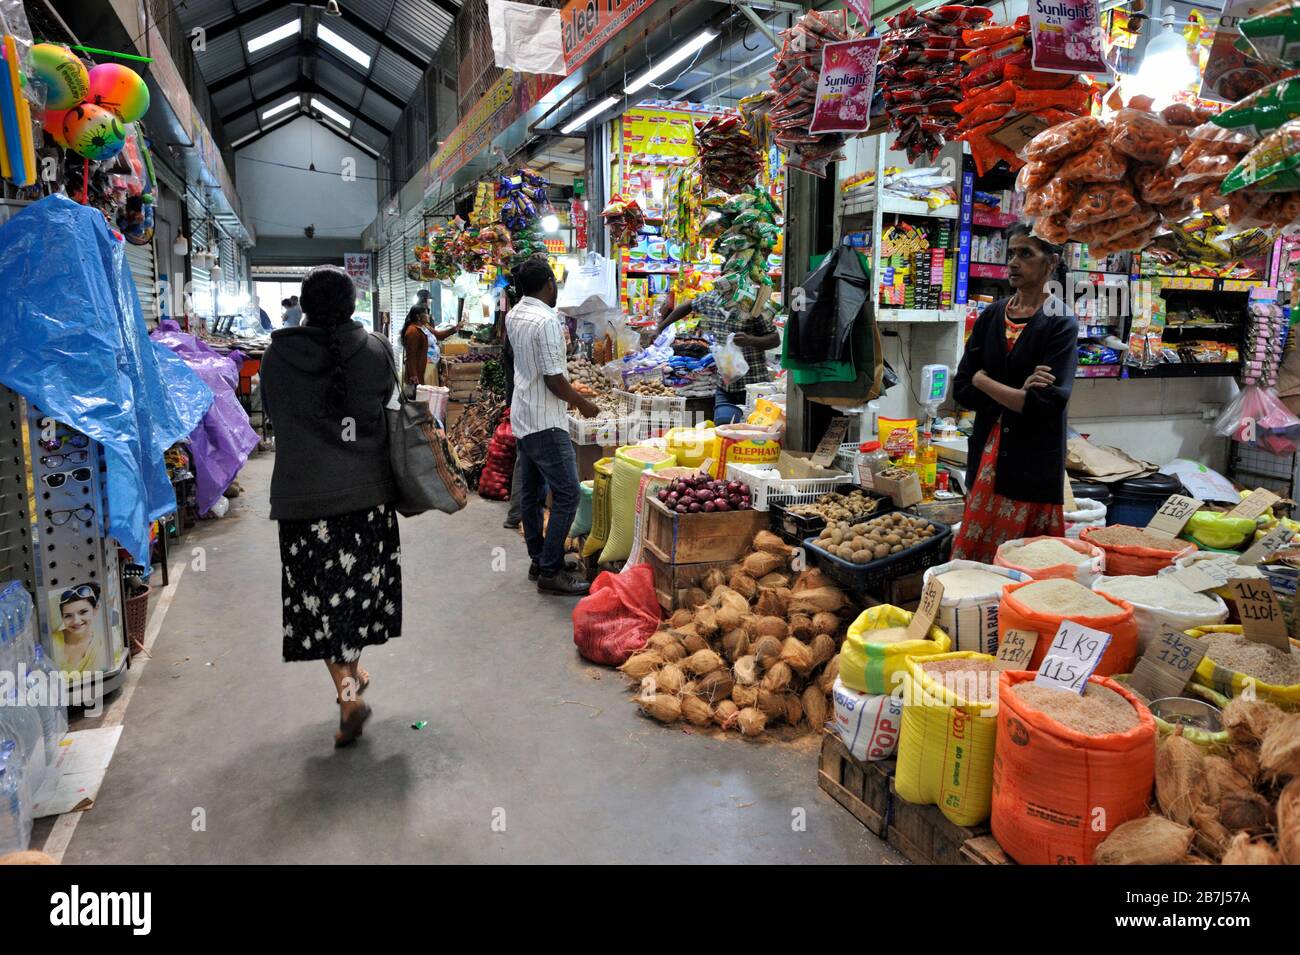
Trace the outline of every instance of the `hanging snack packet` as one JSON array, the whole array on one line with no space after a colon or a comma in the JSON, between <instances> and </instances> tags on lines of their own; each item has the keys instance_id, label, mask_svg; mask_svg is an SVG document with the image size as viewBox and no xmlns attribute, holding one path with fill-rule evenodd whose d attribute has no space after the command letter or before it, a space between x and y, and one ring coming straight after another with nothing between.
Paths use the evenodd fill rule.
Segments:
<instances>
[{"instance_id":1,"label":"hanging snack packet","mask_svg":"<svg viewBox=\"0 0 1300 955\"><path fill-rule=\"evenodd\" d=\"M1059 178L1087 182L1114 182L1124 178L1127 172L1127 162L1125 156L1114 148L1105 138L1097 141L1083 151L1071 157L1064 162L1057 174Z\"/></svg>"},{"instance_id":2,"label":"hanging snack packet","mask_svg":"<svg viewBox=\"0 0 1300 955\"><path fill-rule=\"evenodd\" d=\"M1066 208L1070 213L1067 225L1071 233L1087 224L1128 215L1138 209L1138 202L1129 185L1122 182L1090 182L1083 185L1074 204Z\"/></svg>"},{"instance_id":3,"label":"hanging snack packet","mask_svg":"<svg viewBox=\"0 0 1300 955\"><path fill-rule=\"evenodd\" d=\"M1021 170L1017 177L1015 185L1018 191L1025 192L1046 185L1054 176L1059 167L1058 163L1041 162L1036 160L1030 160Z\"/></svg>"},{"instance_id":4,"label":"hanging snack packet","mask_svg":"<svg viewBox=\"0 0 1300 955\"><path fill-rule=\"evenodd\" d=\"M1022 155L1026 160L1037 160L1043 162L1058 162L1083 151L1103 134L1105 128L1099 119L1091 116L1084 116L1049 128L1036 135L1024 148Z\"/></svg>"},{"instance_id":5,"label":"hanging snack packet","mask_svg":"<svg viewBox=\"0 0 1300 955\"><path fill-rule=\"evenodd\" d=\"M1288 68L1300 65L1300 8L1288 0L1267 7L1256 14L1240 21L1239 28L1243 37L1254 52L1255 58L1270 66Z\"/></svg>"},{"instance_id":6,"label":"hanging snack packet","mask_svg":"<svg viewBox=\"0 0 1300 955\"><path fill-rule=\"evenodd\" d=\"M1255 137L1259 137L1289 121L1300 117L1300 77L1282 80L1258 90L1212 118L1211 123L1226 129L1239 130Z\"/></svg>"},{"instance_id":7,"label":"hanging snack packet","mask_svg":"<svg viewBox=\"0 0 1300 955\"><path fill-rule=\"evenodd\" d=\"M1226 177L1220 190L1226 195L1238 190L1247 188L1257 191L1289 191L1300 189L1300 120L1292 120L1263 138Z\"/></svg>"},{"instance_id":8,"label":"hanging snack packet","mask_svg":"<svg viewBox=\"0 0 1300 955\"><path fill-rule=\"evenodd\" d=\"M1056 213L1049 215L1043 216L1035 220L1033 227L1033 233L1048 242L1055 244L1061 244L1069 240L1070 236L1067 216L1061 213Z\"/></svg>"},{"instance_id":9,"label":"hanging snack packet","mask_svg":"<svg viewBox=\"0 0 1300 955\"><path fill-rule=\"evenodd\" d=\"M1140 162L1164 164L1168 161L1175 144L1175 134L1172 128L1160 117L1144 111L1132 109L1121 109L1114 115L1111 124L1110 144L1120 152Z\"/></svg>"},{"instance_id":10,"label":"hanging snack packet","mask_svg":"<svg viewBox=\"0 0 1300 955\"><path fill-rule=\"evenodd\" d=\"M1175 184L1177 177L1181 172L1181 167L1172 166L1143 166L1134 173L1133 181L1137 188L1139 197L1142 201L1155 205L1171 202L1175 197Z\"/></svg>"},{"instance_id":11,"label":"hanging snack packet","mask_svg":"<svg viewBox=\"0 0 1300 955\"><path fill-rule=\"evenodd\" d=\"M1026 194L1023 213L1030 216L1035 216L1070 211L1079 193L1079 185L1060 178L1054 178L1045 185Z\"/></svg>"}]
</instances>

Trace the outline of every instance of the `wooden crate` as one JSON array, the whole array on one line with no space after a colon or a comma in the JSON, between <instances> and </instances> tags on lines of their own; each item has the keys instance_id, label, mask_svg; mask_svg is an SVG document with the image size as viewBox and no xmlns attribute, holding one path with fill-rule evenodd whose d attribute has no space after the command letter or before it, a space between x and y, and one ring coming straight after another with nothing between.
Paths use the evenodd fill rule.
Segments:
<instances>
[{"instance_id":1,"label":"wooden crate","mask_svg":"<svg viewBox=\"0 0 1300 955\"><path fill-rule=\"evenodd\" d=\"M891 816L887 836L887 842L914 863L942 865L970 864L971 859L962 852L969 841L982 837L989 837L988 827L961 827L949 821L935 805L910 803L897 796L891 784Z\"/></svg>"},{"instance_id":2,"label":"wooden crate","mask_svg":"<svg viewBox=\"0 0 1300 955\"><path fill-rule=\"evenodd\" d=\"M668 564L691 564L712 561L734 561L748 551L755 534L768 526L769 516L765 511L745 510L707 513L679 514L671 510L652 496L647 501L644 541L646 548Z\"/></svg>"},{"instance_id":3,"label":"wooden crate","mask_svg":"<svg viewBox=\"0 0 1300 955\"><path fill-rule=\"evenodd\" d=\"M652 568L656 593L662 608L666 611L670 612L684 605L685 594L690 589L699 585L710 570L717 568L722 569L730 565L733 561L727 560L680 564L675 564L663 559L647 548L644 556L648 565Z\"/></svg>"},{"instance_id":4,"label":"wooden crate","mask_svg":"<svg viewBox=\"0 0 1300 955\"><path fill-rule=\"evenodd\" d=\"M459 362L451 363L443 362L439 369L439 379L442 384L453 390L468 388L472 390L477 386L484 366L484 362Z\"/></svg>"},{"instance_id":5,"label":"wooden crate","mask_svg":"<svg viewBox=\"0 0 1300 955\"><path fill-rule=\"evenodd\" d=\"M594 466L597 461L603 458L614 456L617 449L615 446L603 447L599 445L579 445L573 444L579 481L588 481L593 480L595 475Z\"/></svg>"},{"instance_id":6,"label":"wooden crate","mask_svg":"<svg viewBox=\"0 0 1300 955\"><path fill-rule=\"evenodd\" d=\"M1015 865L1014 861L1005 852L997 841L989 834L968 839L961 849L962 864L987 865Z\"/></svg>"},{"instance_id":7,"label":"wooden crate","mask_svg":"<svg viewBox=\"0 0 1300 955\"><path fill-rule=\"evenodd\" d=\"M882 837L887 829L891 799L890 780L894 770L895 760L864 762L854 759L837 734L827 733L823 739L819 765L818 781L820 788L838 802L874 834Z\"/></svg>"},{"instance_id":8,"label":"wooden crate","mask_svg":"<svg viewBox=\"0 0 1300 955\"><path fill-rule=\"evenodd\" d=\"M465 405L462 401L456 400L449 400L444 425L446 430L450 431L460 419L463 415L465 411Z\"/></svg>"}]
</instances>

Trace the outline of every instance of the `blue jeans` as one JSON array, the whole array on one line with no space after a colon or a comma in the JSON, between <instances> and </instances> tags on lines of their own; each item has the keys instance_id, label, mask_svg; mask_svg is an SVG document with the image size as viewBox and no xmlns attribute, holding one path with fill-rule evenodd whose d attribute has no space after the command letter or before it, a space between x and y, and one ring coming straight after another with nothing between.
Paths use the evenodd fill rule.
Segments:
<instances>
[{"instance_id":1,"label":"blue jeans","mask_svg":"<svg viewBox=\"0 0 1300 955\"><path fill-rule=\"evenodd\" d=\"M580 496L575 454L568 434L564 429L553 428L518 438L516 452L522 464L521 516L528 553L531 559L537 561L542 575L547 576L560 572L564 565L564 544L578 507ZM543 510L548 486L551 494L550 520L543 538Z\"/></svg>"},{"instance_id":2,"label":"blue jeans","mask_svg":"<svg viewBox=\"0 0 1300 955\"><path fill-rule=\"evenodd\" d=\"M715 391L715 402L713 420L715 424L731 424L743 419L744 415L743 410L746 398L746 392L743 387L737 392L730 392L720 387Z\"/></svg>"}]
</instances>

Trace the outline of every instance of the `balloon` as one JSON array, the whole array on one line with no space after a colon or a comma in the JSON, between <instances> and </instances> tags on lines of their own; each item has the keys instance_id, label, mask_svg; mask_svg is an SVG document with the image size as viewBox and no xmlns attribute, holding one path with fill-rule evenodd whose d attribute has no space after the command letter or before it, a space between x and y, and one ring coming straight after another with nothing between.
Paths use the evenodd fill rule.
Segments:
<instances>
[{"instance_id":1,"label":"balloon","mask_svg":"<svg viewBox=\"0 0 1300 955\"><path fill-rule=\"evenodd\" d=\"M150 95L147 85L140 75L128 67L114 63L106 63L94 67L88 74L88 86L87 101L110 110L125 122L133 122L143 117L147 111L150 103Z\"/></svg>"},{"instance_id":2,"label":"balloon","mask_svg":"<svg viewBox=\"0 0 1300 955\"><path fill-rule=\"evenodd\" d=\"M64 47L46 43L32 45L30 52L30 61L36 79L46 87L47 93L46 108L52 110L67 109L80 103L85 98L89 85L87 70L74 53Z\"/></svg>"},{"instance_id":3,"label":"balloon","mask_svg":"<svg viewBox=\"0 0 1300 955\"><path fill-rule=\"evenodd\" d=\"M65 117L63 130L65 138L72 150L85 158L98 161L111 158L121 151L125 143L125 132L121 120L108 109L89 103L84 103L68 111Z\"/></svg>"},{"instance_id":4,"label":"balloon","mask_svg":"<svg viewBox=\"0 0 1300 955\"><path fill-rule=\"evenodd\" d=\"M63 131L63 126L68 110L46 110L43 116L43 125L46 132L61 146L65 148L69 146Z\"/></svg>"}]
</instances>

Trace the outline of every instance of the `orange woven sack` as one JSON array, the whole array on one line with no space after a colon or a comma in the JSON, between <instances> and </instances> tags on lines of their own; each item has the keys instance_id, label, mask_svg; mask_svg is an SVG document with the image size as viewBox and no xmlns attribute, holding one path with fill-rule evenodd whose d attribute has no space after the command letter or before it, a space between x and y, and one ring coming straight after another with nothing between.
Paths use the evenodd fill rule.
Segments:
<instances>
[{"instance_id":1,"label":"orange woven sack","mask_svg":"<svg viewBox=\"0 0 1300 955\"><path fill-rule=\"evenodd\" d=\"M1103 552L1098 547L1085 544L1073 538L1036 536L1028 538L1007 541L1000 545L995 555L994 565L1016 570L1033 579L1039 580L1055 578L1071 579L1088 586L1093 580L1107 570ZM1016 564L1010 551L1039 540L1054 540L1069 548L1087 556L1089 560L1080 564L1068 563L1032 568Z\"/></svg>"},{"instance_id":2,"label":"orange woven sack","mask_svg":"<svg viewBox=\"0 0 1300 955\"><path fill-rule=\"evenodd\" d=\"M1098 594L1116 606L1116 613L1103 616L1091 616L1079 614L1064 615L1032 609L1015 597L1015 592L1034 581L1005 585L999 605L999 643L1009 629L1026 630L1038 633L1038 640L1029 663L1030 670L1037 670L1063 621L1069 620L1090 628L1110 634L1112 638L1095 671L1099 675L1131 672L1136 660L1138 645L1138 628L1132 605L1126 601L1103 594Z\"/></svg>"},{"instance_id":3,"label":"orange woven sack","mask_svg":"<svg viewBox=\"0 0 1300 955\"><path fill-rule=\"evenodd\" d=\"M1198 550L1196 544L1181 540L1171 540L1171 546L1168 550L1137 546L1109 545L1091 540L1090 536L1103 528L1085 528L1080 534L1079 539L1102 549L1105 554L1105 569L1108 576L1134 575L1141 576L1154 576L1162 569L1172 565L1176 559L1186 556Z\"/></svg>"},{"instance_id":4,"label":"orange woven sack","mask_svg":"<svg viewBox=\"0 0 1300 955\"><path fill-rule=\"evenodd\" d=\"M1106 678L1094 676L1089 679L1118 693L1135 706L1140 724L1127 732L1090 737L1073 730L1018 700L1013 687L1034 678L1035 672L1010 670L1000 676L991 817L992 834L1004 850L1021 865L1091 864L1096 846L1121 823L1146 815L1154 778L1157 730L1152 714L1124 687Z\"/></svg>"}]
</instances>

